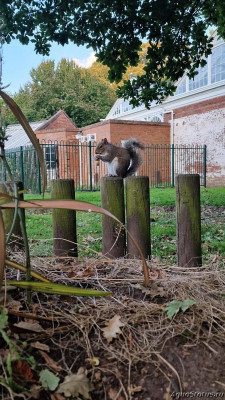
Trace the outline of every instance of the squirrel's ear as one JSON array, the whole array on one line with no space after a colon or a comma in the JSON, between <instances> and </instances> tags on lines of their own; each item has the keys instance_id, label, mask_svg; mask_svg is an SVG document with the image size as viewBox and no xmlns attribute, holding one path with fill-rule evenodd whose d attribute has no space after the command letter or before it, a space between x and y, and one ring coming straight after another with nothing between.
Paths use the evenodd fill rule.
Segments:
<instances>
[{"instance_id":1,"label":"squirrel's ear","mask_svg":"<svg viewBox=\"0 0 225 400\"><path fill-rule=\"evenodd\" d=\"M107 144L108 143L107 138L104 138L103 141L104 144Z\"/></svg>"}]
</instances>

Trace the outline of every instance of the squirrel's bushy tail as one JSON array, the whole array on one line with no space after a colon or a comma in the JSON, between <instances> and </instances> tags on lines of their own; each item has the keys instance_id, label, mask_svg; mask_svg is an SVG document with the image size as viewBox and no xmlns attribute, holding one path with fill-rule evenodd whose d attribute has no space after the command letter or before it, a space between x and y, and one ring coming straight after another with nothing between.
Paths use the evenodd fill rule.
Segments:
<instances>
[{"instance_id":1,"label":"squirrel's bushy tail","mask_svg":"<svg viewBox=\"0 0 225 400\"><path fill-rule=\"evenodd\" d=\"M130 155L132 162L126 174L126 176L130 176L134 174L136 172L143 162L143 158L141 153L139 151L144 149L144 145L134 138L131 138L124 143L124 147L127 149Z\"/></svg>"}]
</instances>

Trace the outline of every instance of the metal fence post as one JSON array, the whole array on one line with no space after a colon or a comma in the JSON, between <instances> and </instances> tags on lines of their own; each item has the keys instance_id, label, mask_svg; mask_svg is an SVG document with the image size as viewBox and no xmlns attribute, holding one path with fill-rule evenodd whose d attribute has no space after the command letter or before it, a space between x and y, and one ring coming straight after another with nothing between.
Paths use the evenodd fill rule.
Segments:
<instances>
[{"instance_id":1,"label":"metal fence post","mask_svg":"<svg viewBox=\"0 0 225 400\"><path fill-rule=\"evenodd\" d=\"M21 180L23 184L23 187L25 187L24 182L24 167L23 152L23 146L20 146L20 170Z\"/></svg>"},{"instance_id":2,"label":"metal fence post","mask_svg":"<svg viewBox=\"0 0 225 400\"><path fill-rule=\"evenodd\" d=\"M206 145L204 145L203 148L204 159L203 164L203 184L205 188L206 186L206 172L207 174L206 167Z\"/></svg>"},{"instance_id":3,"label":"metal fence post","mask_svg":"<svg viewBox=\"0 0 225 400\"><path fill-rule=\"evenodd\" d=\"M90 184L90 191L92 191L92 153L91 149L92 151L92 145L90 140L89 142L89 168L90 176L89 174Z\"/></svg>"},{"instance_id":4,"label":"metal fence post","mask_svg":"<svg viewBox=\"0 0 225 400\"><path fill-rule=\"evenodd\" d=\"M174 144L172 144L171 147L172 152L171 153L171 186L174 187Z\"/></svg>"}]
</instances>

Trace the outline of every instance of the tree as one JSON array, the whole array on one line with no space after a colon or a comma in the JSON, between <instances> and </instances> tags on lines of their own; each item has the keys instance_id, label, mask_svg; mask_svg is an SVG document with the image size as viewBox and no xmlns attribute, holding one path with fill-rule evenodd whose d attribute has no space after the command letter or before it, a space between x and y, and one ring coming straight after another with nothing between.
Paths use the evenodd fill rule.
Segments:
<instances>
[{"instance_id":1,"label":"tree","mask_svg":"<svg viewBox=\"0 0 225 400\"><path fill-rule=\"evenodd\" d=\"M173 93L175 89L175 83L187 69L189 77L193 77L198 66L204 64L203 57L210 54L212 46L211 40L207 33L207 29L211 26L218 26L218 34L225 38L225 0L125 0L121 1L115 0L69 0L10 0L6 1L0 0L0 14L4 24L2 35L4 41L8 42L16 37L26 45L30 40L35 43L36 51L43 54L48 54L51 42L54 41L63 45L70 40L78 45L85 44L95 50L99 61L110 68L109 76L112 81L119 82L129 65L134 66L138 64L138 53L143 39L151 44L147 52L144 73L135 80L126 80L124 84L120 89L120 95L127 98L131 97L134 105L144 102L147 106L154 100L161 102L165 96Z\"/></svg>"},{"instance_id":2,"label":"tree","mask_svg":"<svg viewBox=\"0 0 225 400\"><path fill-rule=\"evenodd\" d=\"M109 67L98 61L95 61L88 69L89 72L103 81L108 85L116 90L117 86L123 86L125 80L129 80L131 75L135 77L139 76L144 74L144 69L146 62L146 57L149 45L149 43L143 43L142 42L140 51L138 53L138 58L139 60L137 66L128 66L125 73L122 75L122 79L121 80L118 84L112 83L110 82L109 77Z\"/></svg>"},{"instance_id":3,"label":"tree","mask_svg":"<svg viewBox=\"0 0 225 400\"><path fill-rule=\"evenodd\" d=\"M63 109L78 126L82 126L97 122L106 116L116 99L115 91L98 78L90 74L85 68L81 68L74 64L74 62L63 59L55 66L54 61L44 61L35 69L31 69L31 82L27 83L13 98L20 107L29 121L35 121L47 119L56 113L59 109ZM12 123L16 122L10 113L3 112L3 115Z\"/></svg>"}]
</instances>

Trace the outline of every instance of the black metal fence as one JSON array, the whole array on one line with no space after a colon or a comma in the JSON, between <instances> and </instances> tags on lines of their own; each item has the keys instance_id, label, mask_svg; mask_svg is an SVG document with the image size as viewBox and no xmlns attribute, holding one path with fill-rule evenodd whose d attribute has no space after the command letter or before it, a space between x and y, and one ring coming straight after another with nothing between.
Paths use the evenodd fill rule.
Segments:
<instances>
[{"instance_id":1,"label":"black metal fence","mask_svg":"<svg viewBox=\"0 0 225 400\"><path fill-rule=\"evenodd\" d=\"M76 190L99 190L100 182L100 178L107 173L107 167L102 161L98 167L94 159L94 152L96 144L90 142L88 143L67 142L63 141L49 141L41 143L44 153L46 163L47 175L47 190L50 190L50 180L62 178L65 179L70 178L74 179ZM185 174L196 173L200 174L201 185L206 187L206 145L201 146L197 145L192 146L190 145L146 145L144 153L144 162L138 173L140 175L149 176L151 187L173 187L176 174ZM40 168L36 152L33 146L22 146L19 148L11 149L6 151L7 159L15 180L21 180L29 193L41 193L41 179ZM4 165L0 160L0 180L7 181L7 173Z\"/></svg>"}]
</instances>

